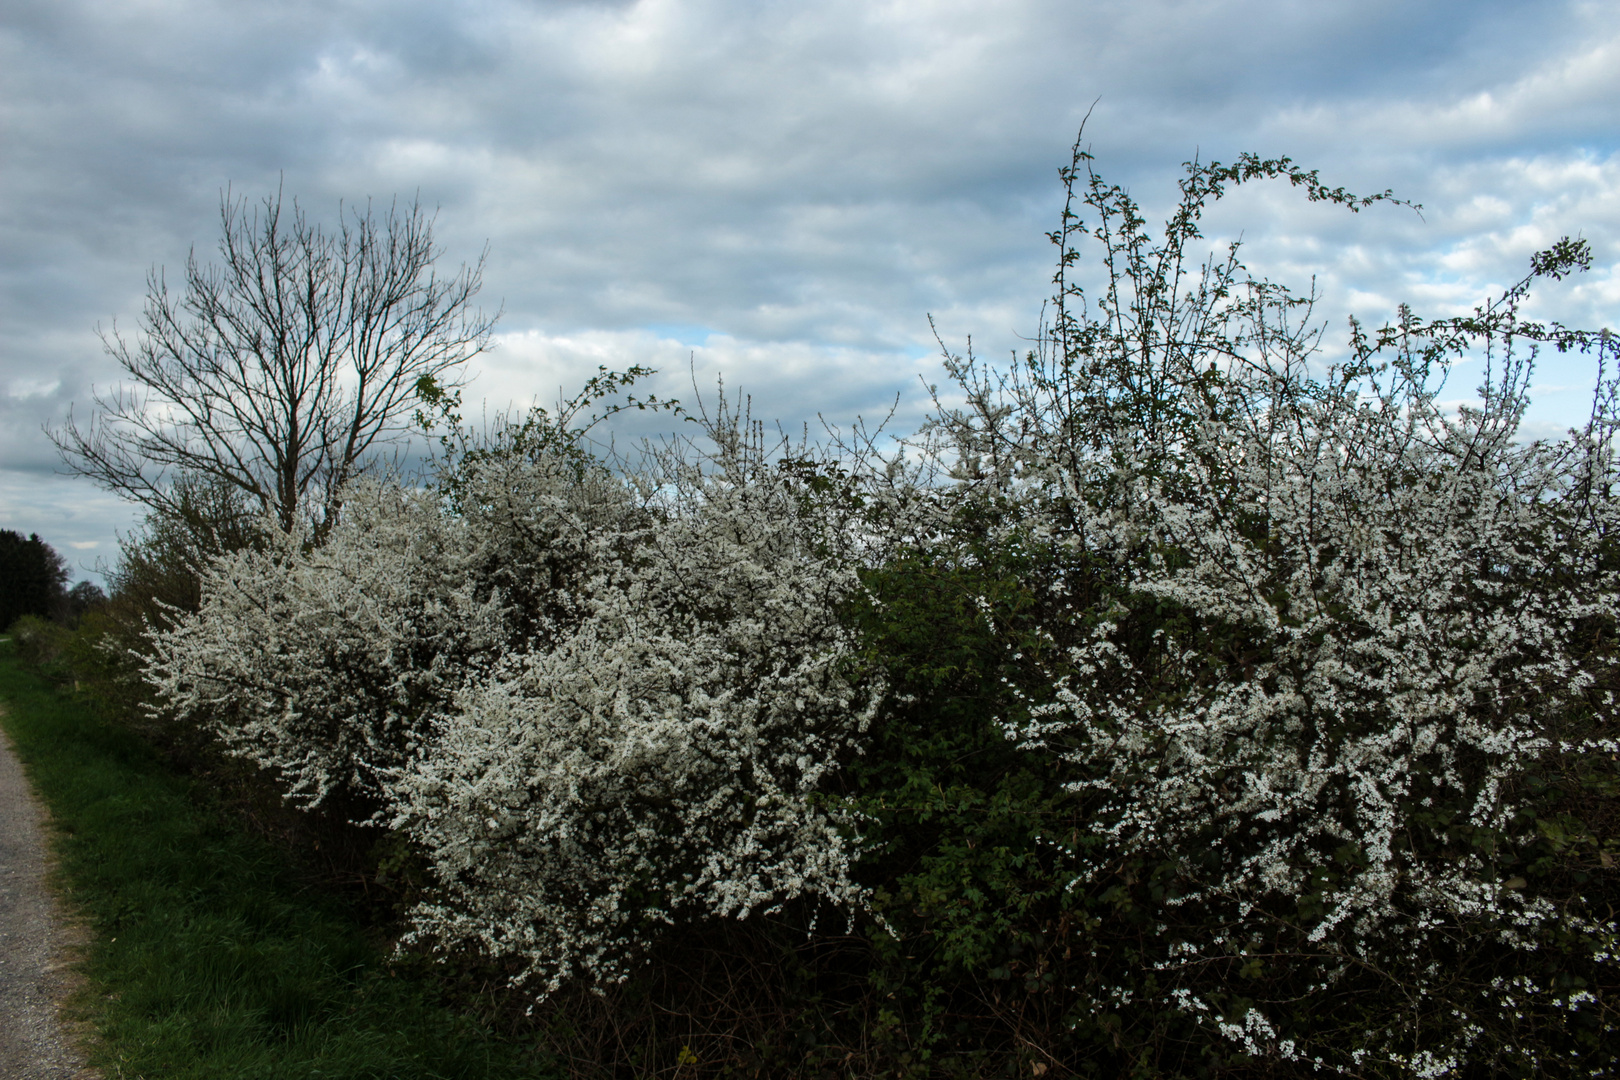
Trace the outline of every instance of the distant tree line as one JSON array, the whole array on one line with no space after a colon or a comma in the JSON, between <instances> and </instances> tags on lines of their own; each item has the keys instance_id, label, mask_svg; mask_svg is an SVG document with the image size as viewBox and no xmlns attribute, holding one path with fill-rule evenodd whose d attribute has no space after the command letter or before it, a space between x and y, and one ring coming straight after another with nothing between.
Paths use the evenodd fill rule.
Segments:
<instances>
[{"instance_id":1,"label":"distant tree line","mask_svg":"<svg viewBox=\"0 0 1620 1080\"><path fill-rule=\"evenodd\" d=\"M84 581L67 588L71 573L65 560L35 533L25 537L14 530L0 530L0 628L7 628L25 615L64 623L73 621L104 599L103 591L92 582Z\"/></svg>"}]
</instances>

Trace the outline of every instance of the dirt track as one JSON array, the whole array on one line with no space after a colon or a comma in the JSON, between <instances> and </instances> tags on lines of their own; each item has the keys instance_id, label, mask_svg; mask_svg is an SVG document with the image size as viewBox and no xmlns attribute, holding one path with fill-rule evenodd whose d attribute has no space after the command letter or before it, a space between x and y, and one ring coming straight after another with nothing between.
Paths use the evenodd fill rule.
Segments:
<instances>
[{"instance_id":1,"label":"dirt track","mask_svg":"<svg viewBox=\"0 0 1620 1080\"><path fill-rule=\"evenodd\" d=\"M67 1080L92 1077L58 1021L55 1004L69 986L64 967L69 939L53 899L46 887L46 861L43 816L4 733L0 731L0 1080Z\"/></svg>"}]
</instances>

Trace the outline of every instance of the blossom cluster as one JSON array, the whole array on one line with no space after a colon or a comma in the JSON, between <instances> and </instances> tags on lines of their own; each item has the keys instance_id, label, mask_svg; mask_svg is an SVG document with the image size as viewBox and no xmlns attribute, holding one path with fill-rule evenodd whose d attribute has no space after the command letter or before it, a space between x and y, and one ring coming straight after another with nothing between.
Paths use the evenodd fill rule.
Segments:
<instances>
[{"instance_id":1,"label":"blossom cluster","mask_svg":"<svg viewBox=\"0 0 1620 1080\"><path fill-rule=\"evenodd\" d=\"M1519 437L1530 363L1511 311L1450 328L1446 346L1416 348L1416 322L1359 346L1354 362L1311 374L1307 343L1266 327L1280 309L1256 289L1249 302L1203 310L1247 325L1211 349L1170 342L1096 363L1077 323L995 386L980 377L972 407L947 418L962 482L996 507L1009 544L1021 537L1113 567L1118 586L1103 605L1069 598L1059 577L1041 633L1053 648L1004 721L1010 738L1064 761L1090 830L1083 842L1066 842L1075 888L1104 889L1133 858L1157 864L1166 921L1152 966L1157 996L1249 1055L1323 1064L1310 1036L1243 993L1244 980L1289 967L1309 969L1312 996L1375 990L1377 1023L1353 1037L1357 1057L1326 1060L1353 1072L1373 1059L1414 1075L1446 1075L1511 1051L1484 1045L1480 1017L1575 1014L1595 1000L1545 959L1559 952L1610 966L1618 927L1606 903L1576 887L1525 878L1532 851L1548 837L1549 787L1581 792L1583 769L1620 751L1615 709L1620 586L1614 384L1602 381L1592 422L1558 442ZM1445 407L1439 380L1460 340L1498 368L1475 406ZM1459 980L1454 960L1494 952L1512 984ZM1128 381L1156 379L1151 415ZM1601 839L1574 829L1598 870ZM1138 991L1097 989L1104 1008ZM1130 367L1151 351L1157 370Z\"/></svg>"},{"instance_id":2,"label":"blossom cluster","mask_svg":"<svg viewBox=\"0 0 1620 1080\"><path fill-rule=\"evenodd\" d=\"M815 796L822 779L856 743L882 695L881 685L855 676L852 642L836 613L856 579L835 524L809 514L797 483L745 440L726 438L708 457L654 452L634 474L614 474L573 454L481 455L456 474L455 497L375 480L348 489L338 523L321 541L281 533L264 549L220 558L207 574L201 611L157 637L148 673L169 709L209 724L229 750L277 773L290 797L310 806L328 800L405 836L428 859L437 885L412 914L412 937L443 946L469 945L519 962L519 978L553 990L567 978L618 979L659 926L689 913L741 918L806 894L852 910L863 896L851 877L853 823Z\"/></svg>"}]
</instances>

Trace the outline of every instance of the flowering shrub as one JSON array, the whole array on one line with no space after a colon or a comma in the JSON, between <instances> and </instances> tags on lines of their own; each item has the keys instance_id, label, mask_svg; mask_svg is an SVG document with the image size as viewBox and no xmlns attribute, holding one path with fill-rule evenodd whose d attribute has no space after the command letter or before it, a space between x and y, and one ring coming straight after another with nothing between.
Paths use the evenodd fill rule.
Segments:
<instances>
[{"instance_id":1,"label":"flowering shrub","mask_svg":"<svg viewBox=\"0 0 1620 1080\"><path fill-rule=\"evenodd\" d=\"M1616 1061L1620 737L1614 732L1620 566L1614 491L1620 394L1614 337L1525 322L1518 310L1532 283L1585 268L1585 245L1567 241L1536 257L1531 277L1466 318L1353 328L1345 360L1323 364L1309 298L1248 276L1235 247L1199 265L1188 259L1203 209L1232 185L1273 178L1355 211L1372 205L1282 160L1190 166L1163 236L1076 151L1061 228L1055 318L1035 350L1004 368L947 357L964 396L887 465L868 439L843 458L768 453L755 427L725 412L707 427L712 450L675 442L613 472L590 457L568 418L537 413L478 447L461 438L431 492L388 481L352 486L329 534L275 536L211 565L199 612L156 634L148 674L171 710L212 726L227 748L274 771L304 806L330 802L405 839L433 873L409 930L414 939L495 957L533 991L627 980L669 923L696 925L683 948L722 951L747 915L830 904L858 920L869 941L858 961L847 937L794 973L804 1027L765 1026L754 1060L670 1047L675 1068L789 1061L906 1075L1036 1074L1611 1075ZM1590 423L1559 441L1526 441L1519 430L1538 347L1592 354L1601 372ZM806 928L755 922L754 948L789 953ZM1076 286L1082 237L1102 245L1100 290ZM1448 375L1481 371L1473 405L1443 403ZM575 404L629 383L605 371ZM428 386L423 399L453 419L454 400ZM663 1006L632 993L652 1033Z\"/></svg>"},{"instance_id":2,"label":"flowering shrub","mask_svg":"<svg viewBox=\"0 0 1620 1080\"><path fill-rule=\"evenodd\" d=\"M1204 204L1231 183L1278 175L1352 208L1367 204L1276 161L1189 167L1180 209L1156 244L1127 195L1104 184L1077 153L1063 229L1057 317L1043 347L997 375L972 358L953 362L970 404L940 417L965 494L996 521L1000 545L1052 551L1045 619L1003 720L1010 738L1063 761L1085 825L1055 843L1071 861L1071 889L1093 896L1096 910L1143 905L1157 923L1147 943L1134 932L1129 961L1111 944L1104 914L1074 978L1084 1024L1114 1033L1147 1012L1161 1042L1178 1013L1241 1059L1438 1077L1476 1066L1605 1074L1614 1066L1614 910L1617 608L1614 338L1524 323L1516 311L1531 279L1468 318L1425 323L1409 313L1372 338L1355 327L1350 360L1313 374L1309 300L1245 278L1235 249L1188 280L1181 257ZM1517 438L1536 345L1595 352L1607 367L1590 424L1556 444ZM1110 277L1096 300L1069 282L1074 240L1088 234L1102 242ZM1451 411L1437 397L1449 367L1465 359L1484 363L1479 404ZM1568 242L1537 258L1534 275L1557 277L1585 264L1585 248ZM1073 212L1081 182L1092 226Z\"/></svg>"},{"instance_id":3,"label":"flowering shrub","mask_svg":"<svg viewBox=\"0 0 1620 1080\"><path fill-rule=\"evenodd\" d=\"M662 476L674 493L619 562L588 583L578 626L546 646L507 656L496 674L463 691L402 784L395 825L425 845L444 888L417 916L421 932L442 941L474 941L494 954L519 956L554 989L570 974L618 977L626 953L652 925L685 911L739 918L807 892L858 909L862 895L848 876L854 850L849 817L813 799L818 786L865 728L879 695L850 682L851 638L836 620L837 605L854 584L852 569L812 544L824 523L805 520L794 487L783 479L737 471L733 460L715 474L680 467Z\"/></svg>"},{"instance_id":4,"label":"flowering shrub","mask_svg":"<svg viewBox=\"0 0 1620 1080\"><path fill-rule=\"evenodd\" d=\"M431 495L366 481L348 491L342 519L318 549L296 534L268 528L262 550L248 549L218 558L204 576L201 610L156 637L147 674L174 713L212 727L227 749L279 774L289 797L306 806L317 806L335 794L351 796L374 811L387 803L390 787L421 742L433 712L447 702L455 687L495 657L505 639L508 619L497 595L480 589L467 572L467 526L440 514Z\"/></svg>"},{"instance_id":5,"label":"flowering shrub","mask_svg":"<svg viewBox=\"0 0 1620 1080\"><path fill-rule=\"evenodd\" d=\"M806 893L855 909L862 893L849 879L850 818L815 801L817 785L860 735L882 691L852 682L850 636L837 622L836 606L855 582L832 523L808 516L791 475L771 468L763 449L732 437L707 461L654 453L645 472L626 480L565 453L478 455L456 471L453 510L439 494L371 481L347 491L340 520L318 547L295 535L277 534L265 549L221 558L207 575L201 612L160 637L148 673L176 712L208 717L227 748L279 773L290 796L312 807L338 792L413 842L430 859L438 886L413 914L414 937L448 945L472 943L556 988L570 974L612 980L658 925L687 910L737 918Z\"/></svg>"}]
</instances>

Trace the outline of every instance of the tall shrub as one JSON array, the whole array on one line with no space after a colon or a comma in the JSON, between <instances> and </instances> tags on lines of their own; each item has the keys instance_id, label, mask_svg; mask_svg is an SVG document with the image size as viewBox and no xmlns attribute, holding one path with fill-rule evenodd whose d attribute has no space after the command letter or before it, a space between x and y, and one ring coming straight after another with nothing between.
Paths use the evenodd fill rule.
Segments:
<instances>
[{"instance_id":1,"label":"tall shrub","mask_svg":"<svg viewBox=\"0 0 1620 1080\"><path fill-rule=\"evenodd\" d=\"M160 636L148 674L172 710L207 720L229 750L278 772L290 796L311 806L336 796L407 838L432 864L436 885L412 915L414 937L516 961L518 978L552 989L571 976L612 981L663 925L692 913L735 918L808 894L852 910L862 895L848 874L854 844L849 816L817 799L818 784L860 736L881 688L851 678L852 637L837 621L838 600L856 584L838 524L804 513L806 503L744 421L723 416L707 454L682 443L648 455L641 472L621 476L543 442L527 452L464 458L451 491L414 491L395 483L364 483L347 490L340 518L318 547L281 532L264 549L221 558L206 575L201 610Z\"/></svg>"},{"instance_id":2,"label":"tall shrub","mask_svg":"<svg viewBox=\"0 0 1620 1080\"><path fill-rule=\"evenodd\" d=\"M1046 612L1001 718L1009 739L1063 764L1081 827L1049 838L1092 920L1071 946L1081 959L1063 975L1079 997L1073 1021L1144 1069L1193 1060L1438 1077L1477 1069L1602 1075L1615 1066L1616 739L1613 694L1616 684L1615 338L1525 322L1518 309L1532 282L1585 268L1585 245L1566 241L1534 259L1531 277L1468 317L1427 322L1408 311L1375 334L1353 325L1349 359L1321 365L1308 298L1247 276L1236 248L1199 265L1189 251L1203 209L1233 184L1279 176L1352 210L1368 204L1282 161L1188 166L1179 205L1157 239L1123 189L1105 183L1077 148L1062 227L1055 320L1037 348L999 371L974 358L951 361L969 402L937 421L964 498L992 520L1001 545L1056 552ZM1591 352L1601 372L1591 421L1561 441L1526 441L1519 432L1537 348ZM1447 374L1466 359L1484 372L1475 404L1449 409L1439 396ZM1099 245L1103 286L1091 295L1074 282L1082 239Z\"/></svg>"}]
</instances>

